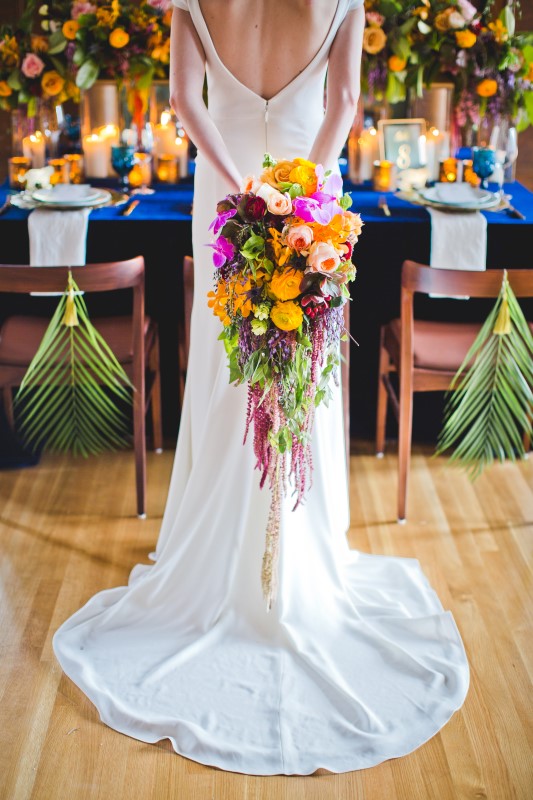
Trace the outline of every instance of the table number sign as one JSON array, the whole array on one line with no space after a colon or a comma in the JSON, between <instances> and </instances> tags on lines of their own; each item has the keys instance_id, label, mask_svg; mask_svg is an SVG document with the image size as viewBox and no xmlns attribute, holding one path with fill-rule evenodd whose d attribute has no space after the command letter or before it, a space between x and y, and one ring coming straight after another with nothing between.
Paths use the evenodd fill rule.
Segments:
<instances>
[{"instance_id":1,"label":"table number sign","mask_svg":"<svg viewBox=\"0 0 533 800\"><path fill-rule=\"evenodd\" d=\"M380 157L382 161L389 161L396 165L398 171L417 169L427 166L426 129L426 120L421 118L414 119L402 119L378 120L378 126Z\"/></svg>"}]
</instances>

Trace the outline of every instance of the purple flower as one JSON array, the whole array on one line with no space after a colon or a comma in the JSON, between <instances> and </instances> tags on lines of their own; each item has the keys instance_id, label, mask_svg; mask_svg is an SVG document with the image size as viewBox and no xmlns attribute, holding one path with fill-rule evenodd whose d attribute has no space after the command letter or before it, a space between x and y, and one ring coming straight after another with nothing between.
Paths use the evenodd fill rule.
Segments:
<instances>
[{"instance_id":1,"label":"purple flower","mask_svg":"<svg viewBox=\"0 0 533 800\"><path fill-rule=\"evenodd\" d=\"M209 227L209 230L213 231L214 235L217 235L224 226L229 218L233 217L237 213L237 209L230 209L225 211L219 212Z\"/></svg>"},{"instance_id":2,"label":"purple flower","mask_svg":"<svg viewBox=\"0 0 533 800\"><path fill-rule=\"evenodd\" d=\"M315 169L315 173L317 177L317 183L320 191L325 194L335 196L342 191L342 177L337 173L332 173L326 179L324 168L321 164L318 164ZM312 196L316 197L317 193Z\"/></svg>"},{"instance_id":3,"label":"purple flower","mask_svg":"<svg viewBox=\"0 0 533 800\"><path fill-rule=\"evenodd\" d=\"M230 241L223 236L219 236L215 243L207 244L206 246L212 247L214 251L213 254L213 263L216 269L220 269L225 264L227 260L231 259L235 252L235 247Z\"/></svg>"},{"instance_id":4,"label":"purple flower","mask_svg":"<svg viewBox=\"0 0 533 800\"><path fill-rule=\"evenodd\" d=\"M323 225L328 225L331 221L339 212L339 207L336 199L334 196L321 192L316 192L310 197L297 197L294 201L294 210L297 216L306 222L310 222L314 221Z\"/></svg>"}]
</instances>

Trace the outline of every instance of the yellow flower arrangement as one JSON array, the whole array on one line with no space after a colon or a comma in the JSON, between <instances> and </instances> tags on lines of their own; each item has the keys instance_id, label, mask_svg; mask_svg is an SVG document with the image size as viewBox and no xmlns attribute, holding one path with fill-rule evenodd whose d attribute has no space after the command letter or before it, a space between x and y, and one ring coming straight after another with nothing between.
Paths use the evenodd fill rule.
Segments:
<instances>
[{"instance_id":1,"label":"yellow flower arrangement","mask_svg":"<svg viewBox=\"0 0 533 800\"><path fill-rule=\"evenodd\" d=\"M274 305L271 311L270 317L273 323L280 329L286 331L296 330L302 324L303 318L303 312L301 306L292 301L288 301L284 302L278 301Z\"/></svg>"},{"instance_id":2,"label":"yellow flower arrangement","mask_svg":"<svg viewBox=\"0 0 533 800\"><path fill-rule=\"evenodd\" d=\"M116 28L112 30L109 36L109 42L112 47L116 49L120 49L126 46L129 42L130 38L128 33L122 28Z\"/></svg>"},{"instance_id":3,"label":"yellow flower arrangement","mask_svg":"<svg viewBox=\"0 0 533 800\"><path fill-rule=\"evenodd\" d=\"M62 27L62 32L65 38L70 41L74 40L79 29L79 23L75 20L66 20Z\"/></svg>"},{"instance_id":4,"label":"yellow flower arrangement","mask_svg":"<svg viewBox=\"0 0 533 800\"><path fill-rule=\"evenodd\" d=\"M287 268L282 271L274 270L270 284L270 289L272 293L278 300L283 301L293 300L300 295L301 291L302 274L301 271L291 268Z\"/></svg>"},{"instance_id":5,"label":"yellow flower arrangement","mask_svg":"<svg viewBox=\"0 0 533 800\"><path fill-rule=\"evenodd\" d=\"M489 98L493 96L497 93L498 89L498 85L496 80L490 79L484 79L477 85L476 90L477 94L481 97L485 98Z\"/></svg>"},{"instance_id":6,"label":"yellow flower arrangement","mask_svg":"<svg viewBox=\"0 0 533 800\"><path fill-rule=\"evenodd\" d=\"M477 42L477 37L475 33L467 29L466 30L456 31L455 34L456 41L459 47L466 49L470 48Z\"/></svg>"},{"instance_id":7,"label":"yellow flower arrangement","mask_svg":"<svg viewBox=\"0 0 533 800\"><path fill-rule=\"evenodd\" d=\"M41 81L41 86L44 94L50 97L53 97L59 94L63 89L65 85L65 80L56 70L49 70L43 74Z\"/></svg>"}]
</instances>

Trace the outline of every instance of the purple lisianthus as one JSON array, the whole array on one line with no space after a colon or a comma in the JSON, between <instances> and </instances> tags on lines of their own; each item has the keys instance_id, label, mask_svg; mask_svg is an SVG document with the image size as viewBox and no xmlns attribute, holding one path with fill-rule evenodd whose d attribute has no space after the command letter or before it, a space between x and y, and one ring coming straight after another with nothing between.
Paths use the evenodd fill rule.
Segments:
<instances>
[{"instance_id":1,"label":"purple lisianthus","mask_svg":"<svg viewBox=\"0 0 533 800\"><path fill-rule=\"evenodd\" d=\"M216 269L220 269L228 260L232 258L235 252L235 247L230 241L223 236L219 236L216 241L216 242L206 245L213 248L213 263Z\"/></svg>"},{"instance_id":2,"label":"purple lisianthus","mask_svg":"<svg viewBox=\"0 0 533 800\"><path fill-rule=\"evenodd\" d=\"M227 221L237 213L237 209L234 208L219 212L216 217L208 228L213 231L214 235L217 235L222 228L223 228Z\"/></svg>"}]
</instances>

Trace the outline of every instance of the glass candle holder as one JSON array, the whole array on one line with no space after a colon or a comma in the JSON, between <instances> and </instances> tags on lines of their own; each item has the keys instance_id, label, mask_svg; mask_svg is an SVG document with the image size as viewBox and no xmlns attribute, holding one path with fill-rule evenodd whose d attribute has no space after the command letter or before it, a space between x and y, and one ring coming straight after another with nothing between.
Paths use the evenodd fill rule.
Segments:
<instances>
[{"instance_id":1,"label":"glass candle holder","mask_svg":"<svg viewBox=\"0 0 533 800\"><path fill-rule=\"evenodd\" d=\"M151 163L152 159L150 154L142 152L136 152L135 155L136 162L129 174L129 181L132 188L145 188L149 186L152 178Z\"/></svg>"},{"instance_id":2,"label":"glass candle holder","mask_svg":"<svg viewBox=\"0 0 533 800\"><path fill-rule=\"evenodd\" d=\"M474 173L473 168L473 163L472 159L463 159L463 180L471 185L476 188L480 185L480 180L478 176Z\"/></svg>"},{"instance_id":3,"label":"glass candle holder","mask_svg":"<svg viewBox=\"0 0 533 800\"><path fill-rule=\"evenodd\" d=\"M82 184L84 179L83 166L83 156L79 154L67 154L63 157L67 164L69 178L69 182L73 184Z\"/></svg>"},{"instance_id":4,"label":"glass candle holder","mask_svg":"<svg viewBox=\"0 0 533 800\"><path fill-rule=\"evenodd\" d=\"M385 192L394 191L396 188L396 165L392 162L386 160L382 161L373 161L373 190L379 192Z\"/></svg>"},{"instance_id":5,"label":"glass candle holder","mask_svg":"<svg viewBox=\"0 0 533 800\"><path fill-rule=\"evenodd\" d=\"M453 158L448 158L440 161L439 176L439 182L456 182L458 177L458 166L457 159Z\"/></svg>"},{"instance_id":6,"label":"glass candle holder","mask_svg":"<svg viewBox=\"0 0 533 800\"><path fill-rule=\"evenodd\" d=\"M50 181L51 185L64 184L69 182L69 168L66 159L62 158L48 159L48 166L53 167L53 172L50 177Z\"/></svg>"},{"instance_id":7,"label":"glass candle holder","mask_svg":"<svg viewBox=\"0 0 533 800\"><path fill-rule=\"evenodd\" d=\"M156 172L157 181L164 183L176 183L178 179L178 158L170 154L162 154L157 157Z\"/></svg>"},{"instance_id":8,"label":"glass candle holder","mask_svg":"<svg viewBox=\"0 0 533 800\"><path fill-rule=\"evenodd\" d=\"M24 187L26 174L31 167L31 159L21 156L13 157L8 159L8 170L9 184L10 188L20 190Z\"/></svg>"}]
</instances>

